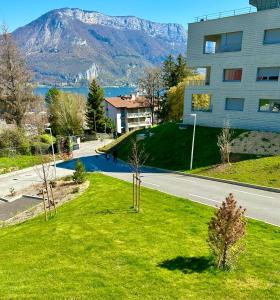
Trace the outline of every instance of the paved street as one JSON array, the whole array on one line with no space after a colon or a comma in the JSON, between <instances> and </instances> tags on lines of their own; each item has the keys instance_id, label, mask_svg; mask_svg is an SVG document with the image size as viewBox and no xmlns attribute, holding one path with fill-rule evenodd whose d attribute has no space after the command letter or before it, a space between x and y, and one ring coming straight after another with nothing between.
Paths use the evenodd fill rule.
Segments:
<instances>
[{"instance_id":1,"label":"paved street","mask_svg":"<svg viewBox=\"0 0 280 300\"><path fill-rule=\"evenodd\" d=\"M29 187L29 186L40 183L42 181L36 172L35 168L31 167L26 169L6 174L0 176L0 197L8 195L12 186L16 192ZM74 152L74 158L82 156L92 155L95 151L95 150L112 141L110 140L106 140L103 142L97 141L89 142L82 144L81 149ZM73 170L64 169L60 168L57 168L57 179L68 175L73 175ZM51 167L50 176L52 178L54 178L54 166Z\"/></svg>"},{"instance_id":2,"label":"paved street","mask_svg":"<svg viewBox=\"0 0 280 300\"><path fill-rule=\"evenodd\" d=\"M211 206L219 205L229 193L234 193L240 204L247 208L247 216L280 226L280 194L248 188L242 187L235 185L216 182L185 176L167 172L162 172L156 169L144 168L142 180L144 186L197 202ZM81 158L85 165L88 171L98 171L116 178L131 182L132 177L130 165L120 162L114 164L111 158L108 162L103 155L95 155L95 150L104 144L108 143L109 141L103 142L90 142L82 144L81 150L75 152L74 158ZM0 176L0 197L9 193L9 189L12 185L16 190L20 190L40 181L33 168L17 172ZM69 161L59 165L57 169L58 177L72 174L75 165L75 161Z\"/></svg>"},{"instance_id":3,"label":"paved street","mask_svg":"<svg viewBox=\"0 0 280 300\"><path fill-rule=\"evenodd\" d=\"M142 180L144 186L170 194L188 199L211 206L221 205L221 203L229 193L233 193L241 205L247 208L247 216L273 224L280 226L280 194L243 187L235 185L222 183L180 175L172 173L162 172L157 169L143 168ZM108 162L103 155L98 156L96 155L81 158L85 165L88 171L99 171L110 176L131 182L132 178L130 166L121 162L114 164L111 158ZM59 167L72 169L76 162L70 161L63 164Z\"/></svg>"}]
</instances>

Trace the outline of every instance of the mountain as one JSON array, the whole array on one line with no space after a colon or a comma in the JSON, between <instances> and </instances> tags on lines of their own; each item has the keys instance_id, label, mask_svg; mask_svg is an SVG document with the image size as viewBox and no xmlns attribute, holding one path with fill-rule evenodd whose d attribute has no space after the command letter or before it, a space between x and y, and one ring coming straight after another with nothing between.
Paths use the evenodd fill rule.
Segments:
<instances>
[{"instance_id":1,"label":"mountain","mask_svg":"<svg viewBox=\"0 0 280 300\"><path fill-rule=\"evenodd\" d=\"M13 35L18 45L26 56L29 64L35 75L35 79L42 84L52 84L59 83L70 84L79 83L97 76L102 84L112 85L135 83L145 67L159 65L170 53L174 55L184 54L186 50L187 37L185 29L179 24L161 24L131 16L121 17L114 17L95 12L86 11L78 9L64 8L50 11L29 24L14 31Z\"/></svg>"}]
</instances>

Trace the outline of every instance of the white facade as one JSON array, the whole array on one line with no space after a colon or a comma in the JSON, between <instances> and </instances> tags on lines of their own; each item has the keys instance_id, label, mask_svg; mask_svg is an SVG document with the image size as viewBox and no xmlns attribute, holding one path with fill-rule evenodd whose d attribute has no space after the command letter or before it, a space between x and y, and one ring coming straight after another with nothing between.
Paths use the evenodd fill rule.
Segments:
<instances>
[{"instance_id":1,"label":"white facade","mask_svg":"<svg viewBox=\"0 0 280 300\"><path fill-rule=\"evenodd\" d=\"M106 114L112 121L115 124L117 132L120 134L128 132L137 129L148 128L152 126L151 117L151 109L143 107L137 108L118 108L109 103L110 102L105 101Z\"/></svg>"},{"instance_id":2,"label":"white facade","mask_svg":"<svg viewBox=\"0 0 280 300\"><path fill-rule=\"evenodd\" d=\"M189 34L187 58L190 68L207 68L208 74L206 81L201 83L188 86L185 93L184 123L193 124L193 119L189 115L196 112L198 125L214 127L222 127L226 119L230 122L231 127L257 130L280 131L280 83L279 79L280 61L280 8L275 8L237 16L205 21L189 24ZM194 108L193 97L197 94L207 94L211 96L211 104L208 111L198 109L196 104ZM230 69L242 69L242 80L225 80L232 77L224 74L231 74L236 71L224 71ZM241 42L240 52L238 46L239 41ZM265 76L267 72L272 76ZM260 68L271 68L269 69L258 69Z\"/></svg>"}]
</instances>

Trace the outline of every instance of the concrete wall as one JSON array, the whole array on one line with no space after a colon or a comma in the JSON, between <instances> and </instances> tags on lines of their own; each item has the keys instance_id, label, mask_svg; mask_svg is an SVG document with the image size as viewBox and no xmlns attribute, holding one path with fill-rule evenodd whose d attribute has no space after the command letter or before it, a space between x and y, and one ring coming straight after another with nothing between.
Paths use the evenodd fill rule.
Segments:
<instances>
[{"instance_id":1,"label":"concrete wall","mask_svg":"<svg viewBox=\"0 0 280 300\"><path fill-rule=\"evenodd\" d=\"M186 89L185 98L184 119L185 123L192 123L192 119L187 116L191 111L191 97L193 93L208 93L212 95L212 100L213 112L197 112L199 125L218 127L222 127L225 119L229 119L232 127L259 130L280 131L280 113L275 113L259 112L259 99L263 98L270 99L280 99L280 82L257 82L256 79L258 67L280 67L280 44L266 45L263 44L264 34L264 30L276 28L280 28L280 9L262 11L255 13L189 24L189 36L187 57L190 67L211 67L210 86L191 86ZM243 31L243 36L242 51L210 54L204 54L204 36L236 31ZM243 68L242 82L223 82L223 70L228 68ZM243 112L231 111L225 111L225 102L226 98L245 98L245 106Z\"/></svg>"}]
</instances>

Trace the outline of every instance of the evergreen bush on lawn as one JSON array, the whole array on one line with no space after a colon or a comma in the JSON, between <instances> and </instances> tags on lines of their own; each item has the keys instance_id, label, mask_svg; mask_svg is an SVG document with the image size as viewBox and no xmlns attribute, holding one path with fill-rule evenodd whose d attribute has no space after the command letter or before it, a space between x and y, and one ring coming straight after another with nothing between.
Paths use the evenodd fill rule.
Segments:
<instances>
[{"instance_id":1,"label":"evergreen bush on lawn","mask_svg":"<svg viewBox=\"0 0 280 300\"><path fill-rule=\"evenodd\" d=\"M84 183L86 179L86 173L84 164L79 160L78 160L75 167L75 171L73 175L73 181L78 184Z\"/></svg>"}]
</instances>

